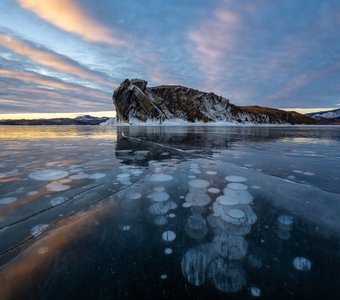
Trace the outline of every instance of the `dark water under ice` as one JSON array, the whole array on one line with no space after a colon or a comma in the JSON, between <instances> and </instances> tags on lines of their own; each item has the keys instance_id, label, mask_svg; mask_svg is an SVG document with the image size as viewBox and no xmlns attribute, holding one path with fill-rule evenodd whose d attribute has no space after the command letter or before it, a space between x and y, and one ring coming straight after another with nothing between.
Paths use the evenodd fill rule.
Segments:
<instances>
[{"instance_id":1,"label":"dark water under ice","mask_svg":"<svg viewBox=\"0 0 340 300\"><path fill-rule=\"evenodd\" d=\"M0 126L0 299L180 299L340 299L340 127L135 127L39 126L13 127Z\"/></svg>"}]
</instances>

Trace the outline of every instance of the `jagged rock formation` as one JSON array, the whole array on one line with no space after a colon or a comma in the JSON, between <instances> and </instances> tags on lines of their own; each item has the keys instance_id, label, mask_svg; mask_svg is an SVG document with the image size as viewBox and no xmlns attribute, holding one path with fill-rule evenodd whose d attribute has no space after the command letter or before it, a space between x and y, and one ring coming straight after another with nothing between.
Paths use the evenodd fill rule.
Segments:
<instances>
[{"instance_id":1,"label":"jagged rock formation","mask_svg":"<svg viewBox=\"0 0 340 300\"><path fill-rule=\"evenodd\" d=\"M186 87L175 85L167 85L149 88L146 81L137 79L125 79L113 93L113 102L116 109L117 119L127 123L134 119L141 121L154 120L161 122L165 120L178 119L191 122L200 121L207 122L216 121L260 123L287 124L316 124L315 120L294 112L288 112L274 109L257 107L241 107L231 104L229 100L215 94L203 92Z\"/></svg>"}]
</instances>

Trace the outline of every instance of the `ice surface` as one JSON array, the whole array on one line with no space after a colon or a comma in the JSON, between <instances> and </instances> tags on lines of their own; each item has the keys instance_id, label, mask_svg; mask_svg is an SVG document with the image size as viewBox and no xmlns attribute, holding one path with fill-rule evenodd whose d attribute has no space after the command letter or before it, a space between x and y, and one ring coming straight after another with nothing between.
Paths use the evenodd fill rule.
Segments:
<instances>
[{"instance_id":1,"label":"ice surface","mask_svg":"<svg viewBox=\"0 0 340 300\"><path fill-rule=\"evenodd\" d=\"M64 177L68 176L69 173L67 171L54 169L44 169L46 170L37 171L33 172L28 175L31 179L45 181L50 181L60 179Z\"/></svg>"},{"instance_id":2,"label":"ice surface","mask_svg":"<svg viewBox=\"0 0 340 300\"><path fill-rule=\"evenodd\" d=\"M25 282L25 295L29 298L48 298L52 295L64 299L87 292L82 283L87 282L93 298L137 298L146 293L152 298L204 298L208 295L215 299L232 297L239 300L249 297L297 299L319 295L331 300L338 295L338 272L340 265L338 250L340 232L339 167L340 129L291 127L287 128L265 127L240 128L220 127L127 127L122 128L74 127L49 129L47 125L43 128L11 128L11 132L24 129L31 133L24 138L12 139L2 137L0 145L0 221L0 269L1 293L5 287L15 299L19 289L15 282ZM29 281L20 271L24 266L32 276ZM139 139L134 141L122 137L122 133ZM69 278L73 278L70 290L61 288L69 285ZM14 280L6 280L13 275Z\"/></svg>"}]
</instances>

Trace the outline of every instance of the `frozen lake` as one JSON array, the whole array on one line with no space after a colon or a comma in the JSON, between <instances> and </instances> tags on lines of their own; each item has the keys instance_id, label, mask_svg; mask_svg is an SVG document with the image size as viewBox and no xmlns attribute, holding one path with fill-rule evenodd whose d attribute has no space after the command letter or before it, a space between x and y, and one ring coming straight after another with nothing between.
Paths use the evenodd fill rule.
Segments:
<instances>
[{"instance_id":1,"label":"frozen lake","mask_svg":"<svg viewBox=\"0 0 340 300\"><path fill-rule=\"evenodd\" d=\"M124 127L74 126L0 126L0 299L269 299L339 299L340 283L340 127Z\"/></svg>"}]
</instances>

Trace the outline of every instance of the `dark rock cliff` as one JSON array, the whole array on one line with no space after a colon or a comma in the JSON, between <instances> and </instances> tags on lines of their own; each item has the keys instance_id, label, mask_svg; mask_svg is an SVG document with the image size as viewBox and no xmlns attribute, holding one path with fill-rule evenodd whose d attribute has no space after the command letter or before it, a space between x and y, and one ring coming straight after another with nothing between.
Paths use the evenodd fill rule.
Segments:
<instances>
[{"instance_id":1,"label":"dark rock cliff","mask_svg":"<svg viewBox=\"0 0 340 300\"><path fill-rule=\"evenodd\" d=\"M147 82L139 79L125 79L113 93L113 102L115 106L118 120L125 122L129 122L132 120L144 121L153 120L161 122L165 120L178 119L190 122L200 121L205 122L220 121L246 123L295 124L315 124L316 120L294 112L288 112L280 110L256 106L252 107L242 107L231 104L229 100L216 94L199 91L191 88L175 85L167 85L155 87L147 87Z\"/></svg>"}]
</instances>

